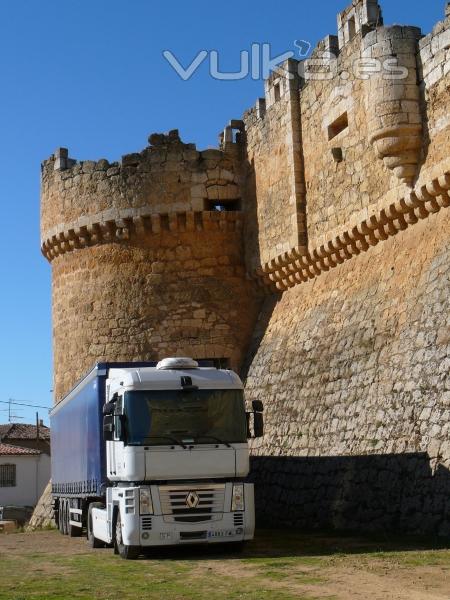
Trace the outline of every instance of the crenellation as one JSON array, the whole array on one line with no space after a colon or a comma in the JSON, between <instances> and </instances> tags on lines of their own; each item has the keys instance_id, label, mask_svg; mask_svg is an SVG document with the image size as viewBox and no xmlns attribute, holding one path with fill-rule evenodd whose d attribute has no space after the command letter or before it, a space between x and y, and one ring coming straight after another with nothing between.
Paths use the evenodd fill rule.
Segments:
<instances>
[{"instance_id":1,"label":"crenellation","mask_svg":"<svg viewBox=\"0 0 450 600\"><path fill-rule=\"evenodd\" d=\"M338 33L339 49L342 49L345 45L349 43L360 33L364 36L369 31L383 25L383 21L381 8L377 0L353 0L351 5L347 7L344 11L340 12L337 17Z\"/></svg>"},{"instance_id":2,"label":"crenellation","mask_svg":"<svg viewBox=\"0 0 450 600\"><path fill-rule=\"evenodd\" d=\"M338 36L334 35L327 35L324 39L320 41L313 52L311 56L314 56L317 51L324 52L328 52L334 56L337 57L340 51L339 44L339 40Z\"/></svg>"},{"instance_id":3,"label":"crenellation","mask_svg":"<svg viewBox=\"0 0 450 600\"><path fill-rule=\"evenodd\" d=\"M61 147L56 150L52 158L54 162L53 161L53 166L54 170L59 170L61 171L72 168L76 163L76 160L69 158L68 152L68 148L63 148Z\"/></svg>"}]
</instances>

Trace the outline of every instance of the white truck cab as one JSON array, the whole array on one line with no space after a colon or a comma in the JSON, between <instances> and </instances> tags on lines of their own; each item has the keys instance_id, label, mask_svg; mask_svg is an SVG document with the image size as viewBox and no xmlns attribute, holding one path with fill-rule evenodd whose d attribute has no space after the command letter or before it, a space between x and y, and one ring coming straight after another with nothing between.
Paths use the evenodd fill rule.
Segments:
<instances>
[{"instance_id":1,"label":"white truck cab","mask_svg":"<svg viewBox=\"0 0 450 600\"><path fill-rule=\"evenodd\" d=\"M106 384L106 402L104 406L104 438L106 442L106 473L109 484L106 489L105 503L90 503L87 530L91 545L112 544L123 558L136 558L143 547L195 543L242 542L253 538L255 525L253 484L244 481L249 472L250 413L246 413L242 382L233 371L210 368L200 368L196 362L187 358L164 359L155 367L125 368L111 369ZM253 425L255 438L262 435L262 404L256 401L253 406Z\"/></svg>"}]
</instances>

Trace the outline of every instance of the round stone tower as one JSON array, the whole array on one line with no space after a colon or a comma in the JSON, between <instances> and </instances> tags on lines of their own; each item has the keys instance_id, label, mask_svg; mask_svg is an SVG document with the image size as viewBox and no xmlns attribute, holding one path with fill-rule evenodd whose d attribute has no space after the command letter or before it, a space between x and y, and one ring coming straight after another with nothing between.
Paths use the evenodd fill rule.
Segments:
<instances>
[{"instance_id":1,"label":"round stone tower","mask_svg":"<svg viewBox=\"0 0 450 600\"><path fill-rule=\"evenodd\" d=\"M199 359L211 359L239 370L258 311L258 292L245 274L239 168L240 146L231 139L218 150L197 151L195 145L182 143L176 130L167 135L153 134L149 139L151 145L139 153L123 156L120 163L110 163L106 160L78 162L69 158L67 149L61 148L42 165L41 229L42 251L52 265L52 279L55 399L59 400L96 361L155 360L170 355L187 355Z\"/></svg>"}]
</instances>

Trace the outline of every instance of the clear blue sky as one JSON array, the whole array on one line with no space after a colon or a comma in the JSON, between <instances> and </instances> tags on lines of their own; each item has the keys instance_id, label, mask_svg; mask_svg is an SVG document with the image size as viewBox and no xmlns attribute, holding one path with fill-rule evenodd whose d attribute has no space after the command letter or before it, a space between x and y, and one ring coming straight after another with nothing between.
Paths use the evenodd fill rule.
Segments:
<instances>
[{"instance_id":1,"label":"clear blue sky","mask_svg":"<svg viewBox=\"0 0 450 600\"><path fill-rule=\"evenodd\" d=\"M271 42L274 55L295 49L294 40L305 39L314 44L326 35L336 33L336 13L348 4L350 0L263 2L237 2L134 0L86 0L59 2L55 0L28 1L22 2L2 2L0 9L0 57L2 90L0 96L0 187L2 211L0 269L1 282L0 309L1 343L0 348L1 402L12 398L42 405L51 405L52 369L50 305L50 268L39 251L39 164L59 146L68 146L72 158L117 160L122 154L143 149L149 133L179 128L184 141L203 147L215 145L218 133L230 118L237 118L262 95L263 83L249 79L233 82L216 81L209 76L206 61L189 82L183 82L161 55L168 48L187 66L199 51L216 49L220 52L221 68L234 70L238 67L240 50L249 50L253 42ZM426 34L443 15L445 2L441 0L384 0L384 22L419 25ZM25 421L34 422L34 408L17 412ZM0 422L7 422L7 413L0 411Z\"/></svg>"}]
</instances>

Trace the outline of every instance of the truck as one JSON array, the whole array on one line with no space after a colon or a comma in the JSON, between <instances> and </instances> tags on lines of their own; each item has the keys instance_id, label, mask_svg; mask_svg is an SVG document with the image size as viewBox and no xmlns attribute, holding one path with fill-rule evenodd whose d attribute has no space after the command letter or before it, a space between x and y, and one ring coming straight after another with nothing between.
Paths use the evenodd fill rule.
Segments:
<instances>
[{"instance_id":1,"label":"truck","mask_svg":"<svg viewBox=\"0 0 450 600\"><path fill-rule=\"evenodd\" d=\"M99 363L51 410L52 491L55 520L61 533L73 537L82 535L85 530L90 547L111 547L124 559L136 559L145 548L174 545L231 543L238 547L255 536L254 485L247 481L249 470L249 438L263 436L263 404L254 399L251 411L246 411L242 381L234 371L202 365L190 358L168 358L157 362Z\"/></svg>"}]
</instances>

